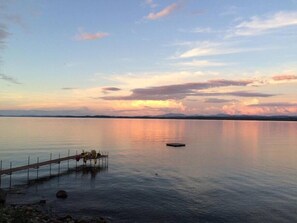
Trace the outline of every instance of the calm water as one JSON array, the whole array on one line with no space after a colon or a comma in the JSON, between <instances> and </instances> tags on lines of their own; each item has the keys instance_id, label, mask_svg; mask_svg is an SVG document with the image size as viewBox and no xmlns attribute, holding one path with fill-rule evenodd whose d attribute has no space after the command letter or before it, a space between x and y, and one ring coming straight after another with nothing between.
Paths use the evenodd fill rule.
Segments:
<instances>
[{"instance_id":1,"label":"calm water","mask_svg":"<svg viewBox=\"0 0 297 223\"><path fill-rule=\"evenodd\" d=\"M69 148L73 154L83 148L95 148L109 152L109 169L94 176L78 173L56 178L42 184L29 187L24 195L10 195L11 202L29 202L43 198L60 213L68 212L80 216L106 216L114 222L297 222L297 122L224 121L176 120L106 119L61 119L39 118L0 118L0 156L5 167L12 160L16 161L12 165L20 165L26 163L28 154L33 161L39 156L41 161L47 159L50 153L66 155ZM66 189L69 193L69 199L61 201L54 198L57 189ZM165 142L183 142L188 145L184 148L167 148ZM14 181L25 182L26 172L13 177ZM48 173L48 168L40 169L40 175ZM7 177L1 182L7 185L8 181ZM30 177L34 177L35 172L33 170Z\"/></svg>"}]
</instances>

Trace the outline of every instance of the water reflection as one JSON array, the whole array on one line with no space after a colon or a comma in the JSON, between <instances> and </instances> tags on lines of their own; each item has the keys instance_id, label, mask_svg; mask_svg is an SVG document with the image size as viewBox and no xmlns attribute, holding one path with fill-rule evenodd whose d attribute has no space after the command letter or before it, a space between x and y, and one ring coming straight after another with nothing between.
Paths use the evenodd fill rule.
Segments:
<instances>
[{"instance_id":1,"label":"water reflection","mask_svg":"<svg viewBox=\"0 0 297 223\"><path fill-rule=\"evenodd\" d=\"M81 175L70 175L61 179L58 185L53 183L41 185L50 193L61 187L73 193L69 200L55 205L65 211L76 210L77 214L85 215L85 211L75 206L76 199L85 198L84 206L93 213L100 211L103 215L111 216L115 222L179 222L211 222L248 222L297 221L296 207L297 197L297 122L224 121L116 119L60 119L0 118L0 155L3 160L19 159L30 154L35 156L47 154L51 151L57 152L87 148L94 148L110 152L108 172L104 171L93 172L87 171ZM186 142L186 149L173 149L166 147L166 142Z\"/></svg>"}]
</instances>

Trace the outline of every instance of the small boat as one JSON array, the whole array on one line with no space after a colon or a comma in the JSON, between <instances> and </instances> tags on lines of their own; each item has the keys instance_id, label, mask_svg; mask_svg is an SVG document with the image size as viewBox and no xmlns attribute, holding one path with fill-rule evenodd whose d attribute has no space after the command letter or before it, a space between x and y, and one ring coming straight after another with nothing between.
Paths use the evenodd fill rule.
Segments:
<instances>
[{"instance_id":1,"label":"small boat","mask_svg":"<svg viewBox=\"0 0 297 223\"><path fill-rule=\"evenodd\" d=\"M177 147L184 147L187 145L183 143L167 143L166 146Z\"/></svg>"}]
</instances>

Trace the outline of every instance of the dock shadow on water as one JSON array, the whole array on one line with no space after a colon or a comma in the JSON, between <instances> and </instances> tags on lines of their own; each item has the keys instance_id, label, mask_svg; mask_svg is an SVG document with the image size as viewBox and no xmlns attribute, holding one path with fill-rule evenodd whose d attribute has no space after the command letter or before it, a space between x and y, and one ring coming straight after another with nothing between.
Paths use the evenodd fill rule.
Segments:
<instances>
[{"instance_id":1,"label":"dock shadow on water","mask_svg":"<svg viewBox=\"0 0 297 223\"><path fill-rule=\"evenodd\" d=\"M45 183L51 180L52 179L56 178L59 180L60 177L66 176L72 174L82 174L83 176L88 175L92 176L91 177L91 179L95 179L95 178L100 172L104 172L108 170L108 166L106 165L101 166L85 165L79 165L81 166L74 167L60 173L54 174L47 176L40 177L37 179L30 179L27 183L21 184L17 184L8 191L13 191L15 187L16 188L21 188L25 186L32 186Z\"/></svg>"}]
</instances>

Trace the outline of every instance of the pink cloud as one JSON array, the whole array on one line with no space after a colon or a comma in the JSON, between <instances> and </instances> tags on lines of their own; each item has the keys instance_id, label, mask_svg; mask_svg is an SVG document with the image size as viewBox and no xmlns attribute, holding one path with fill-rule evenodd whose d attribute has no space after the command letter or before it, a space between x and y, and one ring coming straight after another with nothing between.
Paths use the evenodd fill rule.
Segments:
<instances>
[{"instance_id":1,"label":"pink cloud","mask_svg":"<svg viewBox=\"0 0 297 223\"><path fill-rule=\"evenodd\" d=\"M278 75L273 77L272 76L273 80L277 81L292 80L297 80L297 75Z\"/></svg>"},{"instance_id":2,"label":"pink cloud","mask_svg":"<svg viewBox=\"0 0 297 223\"><path fill-rule=\"evenodd\" d=\"M104 38L110 35L109 33L98 32L96 33L81 33L78 35L76 37L77 40L95 40Z\"/></svg>"},{"instance_id":3,"label":"pink cloud","mask_svg":"<svg viewBox=\"0 0 297 223\"><path fill-rule=\"evenodd\" d=\"M167 16L171 14L178 9L179 5L175 3L173 3L162 10L158 12L152 12L147 15L149 16L146 16L147 19L152 20L157 20Z\"/></svg>"},{"instance_id":4,"label":"pink cloud","mask_svg":"<svg viewBox=\"0 0 297 223\"><path fill-rule=\"evenodd\" d=\"M278 103L266 103L260 104L246 105L238 104L224 105L222 109L224 113L232 115L296 115L297 113L297 104L295 103L289 103L282 102Z\"/></svg>"}]
</instances>

